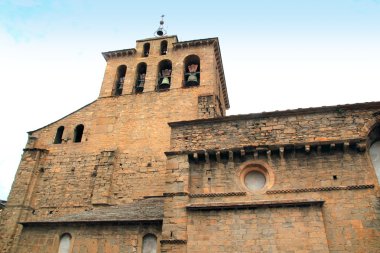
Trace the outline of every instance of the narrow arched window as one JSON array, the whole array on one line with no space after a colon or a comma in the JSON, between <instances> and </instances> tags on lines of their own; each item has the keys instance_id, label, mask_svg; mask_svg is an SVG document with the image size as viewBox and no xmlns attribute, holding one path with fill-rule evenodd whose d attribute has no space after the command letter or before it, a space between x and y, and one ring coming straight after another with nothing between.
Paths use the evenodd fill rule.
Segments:
<instances>
[{"instance_id":1,"label":"narrow arched window","mask_svg":"<svg viewBox=\"0 0 380 253\"><path fill-rule=\"evenodd\" d=\"M64 130L64 126L61 126L57 129L54 141L54 144L61 144L62 142L62 138Z\"/></svg>"},{"instance_id":2,"label":"narrow arched window","mask_svg":"<svg viewBox=\"0 0 380 253\"><path fill-rule=\"evenodd\" d=\"M185 87L198 86L200 83L200 58L196 55L190 55L185 58L184 63L185 68L184 75L184 85Z\"/></svg>"},{"instance_id":3,"label":"narrow arched window","mask_svg":"<svg viewBox=\"0 0 380 253\"><path fill-rule=\"evenodd\" d=\"M165 55L167 54L168 46L168 42L165 40L164 39L161 43L160 49L160 53L161 55Z\"/></svg>"},{"instance_id":4,"label":"narrow arched window","mask_svg":"<svg viewBox=\"0 0 380 253\"><path fill-rule=\"evenodd\" d=\"M380 184L380 140L376 141L370 146L370 147L369 151L373 166L375 169L376 174L379 182Z\"/></svg>"},{"instance_id":5,"label":"narrow arched window","mask_svg":"<svg viewBox=\"0 0 380 253\"><path fill-rule=\"evenodd\" d=\"M66 233L61 236L60 241L58 253L69 253L71 244L71 235L67 233Z\"/></svg>"},{"instance_id":6,"label":"narrow arched window","mask_svg":"<svg viewBox=\"0 0 380 253\"><path fill-rule=\"evenodd\" d=\"M74 142L81 142L83 134L84 128L85 127L81 124L79 125L77 125L74 131Z\"/></svg>"},{"instance_id":7,"label":"narrow arched window","mask_svg":"<svg viewBox=\"0 0 380 253\"><path fill-rule=\"evenodd\" d=\"M170 60L164 60L160 62L158 68L158 79L157 90L160 91L168 90L170 88L171 82L172 64Z\"/></svg>"},{"instance_id":8,"label":"narrow arched window","mask_svg":"<svg viewBox=\"0 0 380 253\"><path fill-rule=\"evenodd\" d=\"M150 43L145 43L143 46L143 57L147 57L149 56L150 48Z\"/></svg>"},{"instance_id":9,"label":"narrow arched window","mask_svg":"<svg viewBox=\"0 0 380 253\"><path fill-rule=\"evenodd\" d=\"M136 78L135 91L136 93L140 93L143 92L144 89L145 79L147 68L147 64L143 62L141 63L139 63L137 67L137 74Z\"/></svg>"},{"instance_id":10,"label":"narrow arched window","mask_svg":"<svg viewBox=\"0 0 380 253\"><path fill-rule=\"evenodd\" d=\"M380 183L380 125L379 125L373 129L369 135L369 140L370 144L369 153L374 170L377 177L378 182Z\"/></svg>"},{"instance_id":11,"label":"narrow arched window","mask_svg":"<svg viewBox=\"0 0 380 253\"><path fill-rule=\"evenodd\" d=\"M122 94L126 72L127 68L126 65L122 65L118 67L117 71L117 75L116 82L115 82L113 94L116 96L118 96Z\"/></svg>"},{"instance_id":12,"label":"narrow arched window","mask_svg":"<svg viewBox=\"0 0 380 253\"><path fill-rule=\"evenodd\" d=\"M157 237L155 235L151 234L148 234L143 237L142 249L142 253L156 253L157 251Z\"/></svg>"}]
</instances>

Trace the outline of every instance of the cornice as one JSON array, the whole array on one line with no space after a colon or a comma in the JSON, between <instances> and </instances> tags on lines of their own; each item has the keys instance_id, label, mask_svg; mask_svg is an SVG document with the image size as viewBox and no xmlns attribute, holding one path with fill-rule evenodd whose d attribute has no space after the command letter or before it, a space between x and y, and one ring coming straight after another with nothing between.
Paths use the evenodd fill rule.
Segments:
<instances>
[{"instance_id":1,"label":"cornice","mask_svg":"<svg viewBox=\"0 0 380 253\"><path fill-rule=\"evenodd\" d=\"M132 48L128 49L125 49L113 51L103 52L102 54L106 61L107 61L112 58L123 57L128 56L132 56L136 54L136 49Z\"/></svg>"}]
</instances>

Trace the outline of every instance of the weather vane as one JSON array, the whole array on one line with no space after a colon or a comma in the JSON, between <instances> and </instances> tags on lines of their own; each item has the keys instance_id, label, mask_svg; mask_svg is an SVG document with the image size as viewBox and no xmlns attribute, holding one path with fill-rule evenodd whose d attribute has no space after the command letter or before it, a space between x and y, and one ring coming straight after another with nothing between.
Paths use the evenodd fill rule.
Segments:
<instances>
[{"instance_id":1,"label":"weather vane","mask_svg":"<svg viewBox=\"0 0 380 253\"><path fill-rule=\"evenodd\" d=\"M160 37L166 35L167 33L165 29L163 28L164 20L163 21L164 15L161 15L161 19L159 28L158 28L154 34L156 37Z\"/></svg>"}]
</instances>

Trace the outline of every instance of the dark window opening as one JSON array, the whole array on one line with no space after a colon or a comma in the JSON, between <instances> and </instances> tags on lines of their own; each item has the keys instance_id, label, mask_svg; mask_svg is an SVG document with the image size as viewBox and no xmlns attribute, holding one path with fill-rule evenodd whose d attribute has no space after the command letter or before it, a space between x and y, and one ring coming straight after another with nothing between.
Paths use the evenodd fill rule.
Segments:
<instances>
[{"instance_id":1,"label":"dark window opening","mask_svg":"<svg viewBox=\"0 0 380 253\"><path fill-rule=\"evenodd\" d=\"M118 67L117 73L117 77L114 90L114 95L117 96L121 95L122 94L125 77L127 68L125 65L122 65Z\"/></svg>"},{"instance_id":2,"label":"dark window opening","mask_svg":"<svg viewBox=\"0 0 380 253\"><path fill-rule=\"evenodd\" d=\"M148 57L149 55L150 47L150 43L145 43L143 47L143 57Z\"/></svg>"},{"instance_id":3,"label":"dark window opening","mask_svg":"<svg viewBox=\"0 0 380 253\"><path fill-rule=\"evenodd\" d=\"M171 80L172 64L170 60L164 60L159 63L158 79L157 90L160 91L168 90L170 88Z\"/></svg>"},{"instance_id":4,"label":"dark window opening","mask_svg":"<svg viewBox=\"0 0 380 253\"><path fill-rule=\"evenodd\" d=\"M64 126L60 126L57 130L56 135L54 140L54 144L61 144L62 142L62 138L64 130Z\"/></svg>"},{"instance_id":5,"label":"dark window opening","mask_svg":"<svg viewBox=\"0 0 380 253\"><path fill-rule=\"evenodd\" d=\"M137 67L137 75L135 87L135 91L136 93L140 93L143 92L144 88L146 74L147 68L147 64L145 63L139 63Z\"/></svg>"},{"instance_id":6,"label":"dark window opening","mask_svg":"<svg viewBox=\"0 0 380 253\"><path fill-rule=\"evenodd\" d=\"M74 142L81 142L83 134L84 128L85 127L81 124L77 126L76 127L74 131Z\"/></svg>"},{"instance_id":7,"label":"dark window opening","mask_svg":"<svg viewBox=\"0 0 380 253\"><path fill-rule=\"evenodd\" d=\"M168 42L165 40L161 42L160 50L160 54L162 55L166 55L168 50L167 45L168 47Z\"/></svg>"},{"instance_id":8,"label":"dark window opening","mask_svg":"<svg viewBox=\"0 0 380 253\"><path fill-rule=\"evenodd\" d=\"M185 58L184 63L185 68L184 81L184 85L185 87L198 86L200 83L200 59L198 56L194 55L190 55Z\"/></svg>"}]
</instances>

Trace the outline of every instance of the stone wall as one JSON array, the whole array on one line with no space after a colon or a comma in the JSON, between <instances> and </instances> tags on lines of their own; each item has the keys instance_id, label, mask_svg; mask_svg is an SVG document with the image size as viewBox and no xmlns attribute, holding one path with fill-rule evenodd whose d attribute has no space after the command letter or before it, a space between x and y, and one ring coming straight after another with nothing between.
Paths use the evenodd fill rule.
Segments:
<instances>
[{"instance_id":1,"label":"stone wall","mask_svg":"<svg viewBox=\"0 0 380 253\"><path fill-rule=\"evenodd\" d=\"M209 161L195 160L190 156L189 190L190 204L209 206L211 210L207 211L191 212L188 219L188 252L200 252L209 246L219 252L250 252L254 251L275 252L282 252L286 249L296 251L301 249L307 252L327 252L327 245L330 252L375 252L380 248L380 244L376 238L380 237L379 201L377 197L377 182L372 165L365 152L359 152L355 149L345 150L328 150L318 154L316 150L309 153L293 151L288 151L282 159L278 154L256 157L252 154L247 154L243 157L235 155L233 160L223 159L216 161L214 156L210 155ZM273 207L264 211L261 209L228 211L216 211L212 209L212 204L257 203L266 202L275 203L279 201L296 201L302 199L321 200L325 202L316 215L316 210L305 207L298 209L283 206L284 210ZM248 192L240 178L240 172L250 164L266 164L267 169L271 170L273 185L263 192ZM263 213L271 217L265 224L269 227L258 228L258 216ZM288 225L292 227L284 229L283 224L287 219L291 220L293 216L300 216L297 220L303 224ZM318 235L327 239L326 245L318 244ZM296 234L306 228L302 233L303 236L286 237L290 234ZM311 225L307 222L320 220L319 225ZM265 228L272 229L270 234ZM225 238L221 235L226 232ZM292 233L292 228L297 231Z\"/></svg>"},{"instance_id":2,"label":"stone wall","mask_svg":"<svg viewBox=\"0 0 380 253\"><path fill-rule=\"evenodd\" d=\"M172 127L171 150L192 150L215 149L224 149L248 146L282 145L341 140L348 140L358 138L367 138L370 129L376 121L374 114L380 110L380 103L370 103L348 106L344 106L324 107L312 109L304 109L289 111L255 114L231 116L223 118L203 121L177 122L170 124Z\"/></svg>"},{"instance_id":3,"label":"stone wall","mask_svg":"<svg viewBox=\"0 0 380 253\"><path fill-rule=\"evenodd\" d=\"M1 252L9 252L11 245L15 246L21 229L17 223L21 220L36 220L46 217L54 217L90 209L94 205L115 205L132 202L145 196L162 195L165 187L166 157L164 153L170 146L170 128L167 122L198 119L198 97L208 95L217 96L224 103L215 105L219 111L225 113L226 99L221 91L221 77L216 66L216 50L219 46L216 39L208 40L201 43L189 43L174 50L173 43L177 42L176 36L166 38L169 46L167 55L159 55L159 45L162 39L148 39L151 44L151 54L147 57L142 57L142 46L146 41L138 41L136 49L126 50L132 54L123 54L124 50L104 54L107 61L107 65L99 98L93 102L53 123L29 133L29 139L12 187L7 208L0 222L1 228L5 233L1 234L0 245ZM200 86L184 87L184 59L192 53L200 57ZM158 64L165 59L171 60L173 69L170 89L163 92L157 92ZM133 93L136 76L136 66L142 62L147 63L147 69L144 92L140 94ZM114 97L112 92L116 82L117 70L120 65L126 65L127 69L122 94ZM74 142L74 129L81 123L84 127L82 142ZM62 143L54 144L57 131L63 125Z\"/></svg>"},{"instance_id":4,"label":"stone wall","mask_svg":"<svg viewBox=\"0 0 380 253\"><path fill-rule=\"evenodd\" d=\"M170 123L172 128L171 151L166 153L168 157L166 188L173 197L166 198L165 208L170 210L164 217L163 237L168 238L167 230L172 230L183 241L182 252L364 252L377 252L380 248L379 186L366 147L370 144L368 134L380 122L377 113L380 109L380 103L370 103L322 108L301 109L291 111L232 116L221 118ZM262 189L250 191L244 182L244 171L253 166L264 167L266 183ZM184 217L177 220L173 217ZM321 203L316 205L310 203Z\"/></svg>"},{"instance_id":5,"label":"stone wall","mask_svg":"<svg viewBox=\"0 0 380 253\"><path fill-rule=\"evenodd\" d=\"M58 252L60 236L68 232L71 236L70 252L77 253L91 253L95 252L102 253L118 253L141 252L143 236L149 233L156 235L159 243L160 237L160 224L92 224L82 225L71 224L69 225L55 225L25 226L17 248L16 253L45 253Z\"/></svg>"},{"instance_id":6,"label":"stone wall","mask_svg":"<svg viewBox=\"0 0 380 253\"><path fill-rule=\"evenodd\" d=\"M236 210L207 212L201 211L189 213L188 234L188 252L200 253L207 252L218 252L222 253L239 252L245 253L256 252L328 252L328 249L322 213L320 207L314 207L296 208L280 208L276 209L270 208L250 210Z\"/></svg>"}]
</instances>

